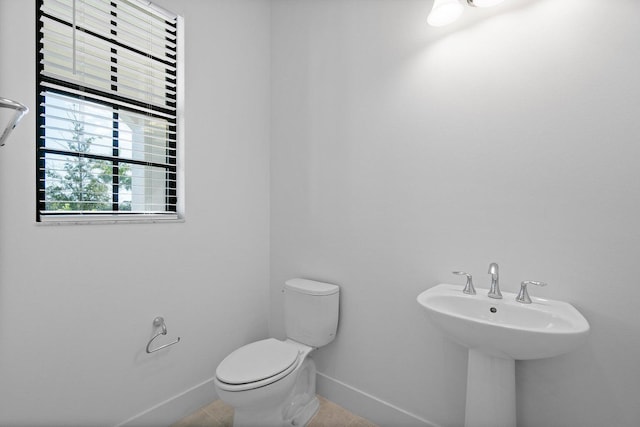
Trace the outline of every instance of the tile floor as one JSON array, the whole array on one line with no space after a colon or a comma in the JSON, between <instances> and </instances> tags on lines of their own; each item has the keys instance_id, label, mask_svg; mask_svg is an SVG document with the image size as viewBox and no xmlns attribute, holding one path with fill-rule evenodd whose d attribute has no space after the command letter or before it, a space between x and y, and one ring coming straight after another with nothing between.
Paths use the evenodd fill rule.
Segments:
<instances>
[{"instance_id":1,"label":"tile floor","mask_svg":"<svg viewBox=\"0 0 640 427\"><path fill-rule=\"evenodd\" d=\"M363 418L353 414L336 404L322 397L318 396L320 403L320 407L318 411L306 427L377 427L376 425ZM217 400L184 418L170 427L231 427L233 418L233 408L219 400Z\"/></svg>"}]
</instances>

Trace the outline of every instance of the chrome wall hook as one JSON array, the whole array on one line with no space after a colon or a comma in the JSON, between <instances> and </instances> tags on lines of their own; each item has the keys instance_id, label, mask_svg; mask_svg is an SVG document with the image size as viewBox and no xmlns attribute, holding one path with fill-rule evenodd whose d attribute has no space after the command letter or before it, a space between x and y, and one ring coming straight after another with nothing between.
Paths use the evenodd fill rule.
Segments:
<instances>
[{"instance_id":1,"label":"chrome wall hook","mask_svg":"<svg viewBox=\"0 0 640 427\"><path fill-rule=\"evenodd\" d=\"M161 335L167 335L167 330L166 325L163 317L159 316L153 319L153 325L157 328L161 328L161 330L153 336L146 346L146 353L152 353L167 347L171 346L180 342L180 336L174 341L160 346L154 349L150 349L151 344L155 339Z\"/></svg>"}]
</instances>

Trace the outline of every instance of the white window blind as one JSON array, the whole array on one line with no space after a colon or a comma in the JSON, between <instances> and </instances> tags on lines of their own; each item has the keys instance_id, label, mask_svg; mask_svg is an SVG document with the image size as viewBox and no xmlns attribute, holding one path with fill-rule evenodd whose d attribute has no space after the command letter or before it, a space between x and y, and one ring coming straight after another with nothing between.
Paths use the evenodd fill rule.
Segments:
<instances>
[{"instance_id":1,"label":"white window blind","mask_svg":"<svg viewBox=\"0 0 640 427\"><path fill-rule=\"evenodd\" d=\"M159 215L168 218L177 218L177 43L177 17L146 1L130 0L40 0L38 16L38 145L37 156L38 220L80 215L92 217L105 216Z\"/></svg>"}]
</instances>

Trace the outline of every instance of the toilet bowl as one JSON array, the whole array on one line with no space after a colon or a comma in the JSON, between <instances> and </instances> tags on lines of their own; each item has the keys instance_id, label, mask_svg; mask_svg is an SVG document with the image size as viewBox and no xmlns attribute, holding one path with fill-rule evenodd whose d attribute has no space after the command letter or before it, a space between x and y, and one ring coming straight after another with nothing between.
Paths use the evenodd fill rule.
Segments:
<instances>
[{"instance_id":1,"label":"toilet bowl","mask_svg":"<svg viewBox=\"0 0 640 427\"><path fill-rule=\"evenodd\" d=\"M333 340L337 329L339 288L335 285L303 279L293 279L285 282L285 326L287 339L283 341L270 338L248 344L232 352L217 367L214 383L220 399L234 408L233 427L277 427L306 425L318 409L319 403L315 394L316 376L316 367L309 355L316 348L325 345Z\"/></svg>"},{"instance_id":2,"label":"toilet bowl","mask_svg":"<svg viewBox=\"0 0 640 427\"><path fill-rule=\"evenodd\" d=\"M314 361L308 357L313 348L289 340L281 341L271 338L249 344L235 351L225 358L216 371L215 385L221 400L234 407L234 426L248 427L253 426L304 426L315 413L319 404L315 394L315 379L316 371Z\"/></svg>"}]
</instances>

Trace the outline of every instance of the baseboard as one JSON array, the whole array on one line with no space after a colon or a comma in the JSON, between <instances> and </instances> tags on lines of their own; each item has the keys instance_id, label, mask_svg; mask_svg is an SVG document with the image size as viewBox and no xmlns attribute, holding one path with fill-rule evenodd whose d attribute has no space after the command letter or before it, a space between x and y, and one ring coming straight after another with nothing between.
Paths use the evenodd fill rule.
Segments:
<instances>
[{"instance_id":1,"label":"baseboard","mask_svg":"<svg viewBox=\"0 0 640 427\"><path fill-rule=\"evenodd\" d=\"M156 427L169 426L184 417L196 411L207 404L217 399L217 395L213 384L214 378L211 378L172 397L128 419L116 425L115 427L147 427L152 426Z\"/></svg>"},{"instance_id":2,"label":"baseboard","mask_svg":"<svg viewBox=\"0 0 640 427\"><path fill-rule=\"evenodd\" d=\"M439 427L438 425L409 412L349 385L319 372L317 374L316 389L318 394L343 407L353 413L363 417L380 426L427 427Z\"/></svg>"},{"instance_id":3,"label":"baseboard","mask_svg":"<svg viewBox=\"0 0 640 427\"><path fill-rule=\"evenodd\" d=\"M361 416L382 427L391 426L414 427L441 427L434 423L365 392L324 374L318 372L316 379L316 389L318 394L336 403L355 414ZM136 415L116 425L115 427L155 427L168 426L182 418L196 411L207 404L217 399L213 382L213 377Z\"/></svg>"}]
</instances>

